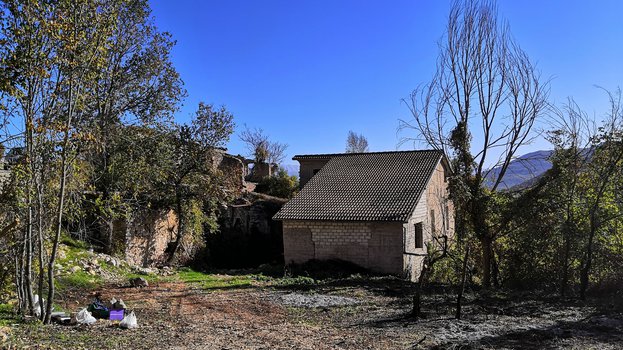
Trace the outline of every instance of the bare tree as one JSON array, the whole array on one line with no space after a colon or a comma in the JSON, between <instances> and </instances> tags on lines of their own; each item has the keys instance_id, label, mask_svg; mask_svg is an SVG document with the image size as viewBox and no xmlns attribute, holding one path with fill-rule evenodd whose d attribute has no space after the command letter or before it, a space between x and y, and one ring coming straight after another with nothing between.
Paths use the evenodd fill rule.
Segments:
<instances>
[{"instance_id":1,"label":"bare tree","mask_svg":"<svg viewBox=\"0 0 623 350\"><path fill-rule=\"evenodd\" d=\"M346 145L346 153L363 153L369 151L367 138L361 134L357 134L353 131L349 131L348 133Z\"/></svg>"},{"instance_id":2,"label":"bare tree","mask_svg":"<svg viewBox=\"0 0 623 350\"><path fill-rule=\"evenodd\" d=\"M289 145L274 141L270 141L269 136L265 134L263 129L257 128L249 129L245 124L245 129L240 133L239 138L245 143L250 154L254 156L256 162L261 163L279 164L286 156L285 151Z\"/></svg>"},{"instance_id":3,"label":"bare tree","mask_svg":"<svg viewBox=\"0 0 623 350\"><path fill-rule=\"evenodd\" d=\"M541 80L538 72L527 56L510 36L508 25L498 20L496 4L493 0L454 1L448 20L447 31L441 43L436 73L430 82L415 89L405 101L413 117L412 121L401 120L400 129L413 129L418 136L411 138L403 138L403 142L407 141L422 142L435 149L439 149L452 156L455 174L451 180L451 194L457 208L457 226L459 233L466 236L471 234L480 242L483 286L491 286L491 274L493 259L493 243L499 233L488 224L488 210L490 195L485 186L485 180L493 185L488 189L493 192L498 188L510 164L520 147L530 142L536 135L534 127L537 120L547 108L548 83ZM478 136L477 142L472 144L472 135ZM495 174L490 170L494 168L500 169Z\"/></svg>"}]
</instances>

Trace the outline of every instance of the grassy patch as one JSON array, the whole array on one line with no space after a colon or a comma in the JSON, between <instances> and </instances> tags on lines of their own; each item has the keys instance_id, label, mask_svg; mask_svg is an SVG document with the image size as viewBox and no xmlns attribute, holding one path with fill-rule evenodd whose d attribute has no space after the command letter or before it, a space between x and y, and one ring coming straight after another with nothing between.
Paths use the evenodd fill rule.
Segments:
<instances>
[{"instance_id":1,"label":"grassy patch","mask_svg":"<svg viewBox=\"0 0 623 350\"><path fill-rule=\"evenodd\" d=\"M14 314L13 309L13 305L9 304L0 304L0 326L8 326L15 323L19 322L19 321L16 315Z\"/></svg>"},{"instance_id":2,"label":"grassy patch","mask_svg":"<svg viewBox=\"0 0 623 350\"><path fill-rule=\"evenodd\" d=\"M83 241L74 239L69 236L65 234L64 233L61 237L60 243L70 247L79 249L80 250L86 250L89 248L89 244Z\"/></svg>"},{"instance_id":3,"label":"grassy patch","mask_svg":"<svg viewBox=\"0 0 623 350\"><path fill-rule=\"evenodd\" d=\"M237 276L223 275L208 274L187 268L181 268L175 276L177 280L192 284L197 284L204 289L222 289L239 288L249 286L251 286L254 280L252 275L241 275Z\"/></svg>"},{"instance_id":4,"label":"grassy patch","mask_svg":"<svg viewBox=\"0 0 623 350\"><path fill-rule=\"evenodd\" d=\"M59 292L65 291L69 289L94 289L99 287L103 284L103 279L97 275L91 275L83 271L78 271L76 272L60 276L57 279L57 287Z\"/></svg>"}]
</instances>

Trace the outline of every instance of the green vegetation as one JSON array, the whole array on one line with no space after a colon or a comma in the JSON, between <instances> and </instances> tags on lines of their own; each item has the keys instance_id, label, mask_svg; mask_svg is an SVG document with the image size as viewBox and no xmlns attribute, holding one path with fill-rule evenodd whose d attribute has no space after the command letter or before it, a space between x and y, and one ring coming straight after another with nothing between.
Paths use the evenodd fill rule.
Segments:
<instances>
[{"instance_id":1,"label":"green vegetation","mask_svg":"<svg viewBox=\"0 0 623 350\"><path fill-rule=\"evenodd\" d=\"M199 285L202 289L222 289L237 288L251 286L254 280L252 275L231 276L227 275L210 274L196 271L189 268L181 268L177 274L173 276L173 279L187 283Z\"/></svg>"},{"instance_id":2,"label":"green vegetation","mask_svg":"<svg viewBox=\"0 0 623 350\"><path fill-rule=\"evenodd\" d=\"M13 305L9 304L0 304L0 326L6 326L19 322L19 321L15 313L14 314L14 309Z\"/></svg>"},{"instance_id":3,"label":"green vegetation","mask_svg":"<svg viewBox=\"0 0 623 350\"><path fill-rule=\"evenodd\" d=\"M59 292L62 293L70 289L74 289L75 288L88 290L98 288L103 284L103 280L101 276L97 275L92 275L87 273L83 271L79 271L71 273L65 274L57 278L57 287Z\"/></svg>"},{"instance_id":4,"label":"green vegetation","mask_svg":"<svg viewBox=\"0 0 623 350\"><path fill-rule=\"evenodd\" d=\"M279 169L278 173L274 176L268 177L261 180L256 186L255 191L259 193L263 193L272 196L282 198L291 198L298 191L298 180L296 176L289 176L284 169Z\"/></svg>"},{"instance_id":5,"label":"green vegetation","mask_svg":"<svg viewBox=\"0 0 623 350\"><path fill-rule=\"evenodd\" d=\"M181 268L173 275L166 278L169 281L179 281L190 284L199 286L203 289L221 289L242 288L251 286L274 287L278 288L282 287L307 286L319 285L318 281L310 277L304 276L288 277L277 277L267 276L261 273L249 273L237 275L232 275L213 273L207 273L198 271L188 268Z\"/></svg>"}]
</instances>

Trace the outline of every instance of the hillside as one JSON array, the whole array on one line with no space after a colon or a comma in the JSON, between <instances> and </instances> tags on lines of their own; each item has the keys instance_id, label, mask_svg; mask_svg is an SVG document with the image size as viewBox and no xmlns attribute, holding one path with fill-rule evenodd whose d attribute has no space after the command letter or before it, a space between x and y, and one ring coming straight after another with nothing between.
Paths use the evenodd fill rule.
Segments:
<instances>
[{"instance_id":1,"label":"hillside","mask_svg":"<svg viewBox=\"0 0 623 350\"><path fill-rule=\"evenodd\" d=\"M512 161L511 162L498 188L501 190L512 188L531 181L535 178L541 175L546 171L551 168L552 165L549 159L553 151L551 150L540 150L523 155ZM496 167L491 170L488 177L484 180L487 187L492 187L496 178L497 178L501 171L501 167Z\"/></svg>"}]
</instances>

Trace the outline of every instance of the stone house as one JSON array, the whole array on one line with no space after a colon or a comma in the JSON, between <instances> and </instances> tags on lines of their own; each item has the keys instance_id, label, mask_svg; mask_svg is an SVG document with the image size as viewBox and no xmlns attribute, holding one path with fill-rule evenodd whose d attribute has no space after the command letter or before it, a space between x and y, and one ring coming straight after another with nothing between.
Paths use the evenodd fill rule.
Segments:
<instances>
[{"instance_id":1,"label":"stone house","mask_svg":"<svg viewBox=\"0 0 623 350\"><path fill-rule=\"evenodd\" d=\"M148 208L141 210L135 210L130 217L117 220L112 223L113 238L119 251L124 253L125 260L133 265L145 267L163 265L168 258L170 245L176 238L178 231L178 222L177 213L173 210L165 208L158 209L152 208ZM232 194L239 194L246 185L244 177L249 173L243 157L228 154L224 148L214 148L210 160L213 170L217 170L224 175L222 179L222 190ZM182 238L178 261L183 263L194 255L200 247L189 237L186 241ZM107 230L103 224L95 234L98 241L106 242Z\"/></svg>"},{"instance_id":2,"label":"stone house","mask_svg":"<svg viewBox=\"0 0 623 350\"><path fill-rule=\"evenodd\" d=\"M418 278L427 249L437 247L443 242L454 235L454 224L453 207L448 198L448 177L452 171L447 159L441 151L422 150L349 154L297 155L293 159L300 162L300 182L303 187L299 193L272 218L283 222L284 259L286 264L303 262L314 259L320 260L339 259L351 262L376 272L391 274L414 280Z\"/></svg>"}]
</instances>

